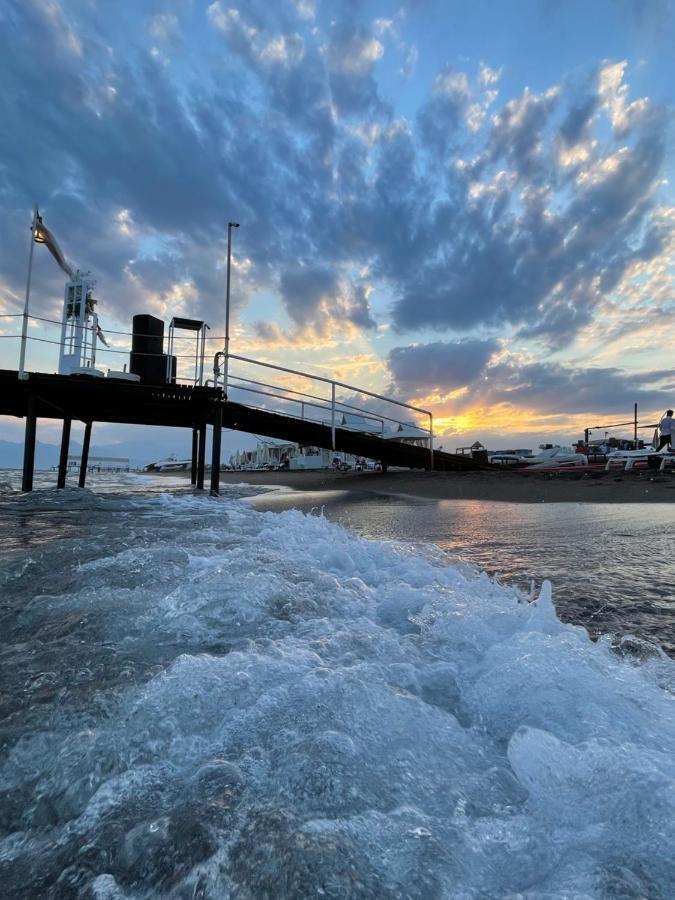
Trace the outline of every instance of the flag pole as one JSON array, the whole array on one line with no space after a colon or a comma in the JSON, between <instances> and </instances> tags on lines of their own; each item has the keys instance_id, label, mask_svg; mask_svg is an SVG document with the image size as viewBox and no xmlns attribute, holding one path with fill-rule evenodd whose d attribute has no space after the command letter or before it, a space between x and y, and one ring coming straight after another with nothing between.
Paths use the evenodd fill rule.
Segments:
<instances>
[{"instance_id":1,"label":"flag pole","mask_svg":"<svg viewBox=\"0 0 675 900\"><path fill-rule=\"evenodd\" d=\"M31 228L30 246L25 300L23 316L20 355L18 377L21 381L28 378L25 368L25 363L28 323L30 292L34 243L35 228L37 224L38 208L35 203Z\"/></svg>"}]
</instances>

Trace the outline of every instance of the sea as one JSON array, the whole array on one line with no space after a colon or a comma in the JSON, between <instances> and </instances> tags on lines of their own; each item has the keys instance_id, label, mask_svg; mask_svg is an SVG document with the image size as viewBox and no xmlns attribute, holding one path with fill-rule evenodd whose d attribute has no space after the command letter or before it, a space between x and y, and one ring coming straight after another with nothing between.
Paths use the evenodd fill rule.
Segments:
<instances>
[{"instance_id":1,"label":"sea","mask_svg":"<svg viewBox=\"0 0 675 900\"><path fill-rule=\"evenodd\" d=\"M0 471L0 891L3 900L198 900L347 900L446 900L628 898L670 900L675 882L675 689L672 538L675 514L668 505L504 504L372 496L267 494L245 484L224 486L221 498L195 494L181 478L93 474L86 489L53 490L54 473L37 473L34 494L20 494L18 472Z\"/></svg>"}]
</instances>

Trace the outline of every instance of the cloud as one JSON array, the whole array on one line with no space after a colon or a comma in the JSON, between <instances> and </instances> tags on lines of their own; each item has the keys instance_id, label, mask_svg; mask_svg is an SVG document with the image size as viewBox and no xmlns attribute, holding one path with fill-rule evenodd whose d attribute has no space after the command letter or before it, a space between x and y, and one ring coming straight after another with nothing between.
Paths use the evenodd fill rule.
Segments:
<instances>
[{"instance_id":1,"label":"cloud","mask_svg":"<svg viewBox=\"0 0 675 900\"><path fill-rule=\"evenodd\" d=\"M308 2L273 4L253 0L237 9L222 0L179 20L179 5L168 4L153 16L130 8L128 27L136 38L109 44L100 36L115 24L110 11L99 26L86 5L30 2L15 5L0 30L0 77L7 88L0 96L0 206L8 235L0 249L4 303L16 310L25 275L26 218L36 196L67 253L98 276L104 316L125 321L142 308L199 314L216 323L222 315L227 219L243 223L235 238L233 300L238 307L260 287L280 297L289 322L269 324L274 338L299 342L373 332L372 291L390 299L394 328L413 337L428 328L457 339L475 333L560 347L592 328L601 309L618 311L650 264L663 267L673 220L660 215L668 115L650 101L630 95L627 65L615 61L541 91L526 90L500 101L501 73L494 60L468 70L442 68L417 108L394 111L383 98L379 81L398 68L410 33L402 16L368 24L353 3L329 17ZM55 311L61 303L62 281L41 256L34 272L36 301ZM150 53L161 38L173 43L171 63L160 64ZM641 297L631 304L635 317L652 315ZM415 387L404 371L405 346L396 360L404 384ZM660 303L666 295L663 272L654 295Z\"/></svg>"},{"instance_id":2,"label":"cloud","mask_svg":"<svg viewBox=\"0 0 675 900\"><path fill-rule=\"evenodd\" d=\"M413 265L414 278L392 272L401 290L393 308L394 322L401 331L425 327L467 330L478 325L519 324L521 337L540 338L556 348L566 345L590 320L601 299L610 295L637 258L655 258L661 251L663 232L654 231L658 188L662 174L668 121L664 111L650 103L629 104L623 79L624 66L613 69L610 77L604 64L595 75L595 94L566 106L561 88L555 87L536 95L527 90L494 115L481 152L471 161L456 164L446 199L436 199L430 212L438 225L428 238L435 248L420 265ZM589 145L589 134L600 108L615 128L614 146L604 141ZM563 143L570 150L584 148L575 166L561 165L558 147ZM452 79L452 99L456 106L464 92L464 80ZM608 77L612 87L612 103L606 98ZM407 256L415 253L413 234Z\"/></svg>"},{"instance_id":3,"label":"cloud","mask_svg":"<svg viewBox=\"0 0 675 900\"><path fill-rule=\"evenodd\" d=\"M368 298L369 290L366 284L355 285L338 275L334 270L323 267L305 267L283 270L280 280L280 293L286 310L290 318L299 329L311 328L321 335L332 329L339 330L350 324L364 329L375 328L375 323L371 316Z\"/></svg>"},{"instance_id":4,"label":"cloud","mask_svg":"<svg viewBox=\"0 0 675 900\"><path fill-rule=\"evenodd\" d=\"M638 402L641 408L649 410L666 406L672 399L671 393L664 381L673 375L669 370L631 372L615 367L578 367L549 362L522 363L507 360L487 368L483 379L472 386L468 394L473 404L484 405L507 404L511 406L535 410L552 415L603 414L621 413L625 415L632 411L634 402Z\"/></svg>"},{"instance_id":5,"label":"cloud","mask_svg":"<svg viewBox=\"0 0 675 900\"><path fill-rule=\"evenodd\" d=\"M488 362L499 346L495 340L475 340L452 342L438 342L397 347L391 350L388 357L388 363L396 389L406 394L428 391L450 392L471 383L483 373Z\"/></svg>"}]
</instances>

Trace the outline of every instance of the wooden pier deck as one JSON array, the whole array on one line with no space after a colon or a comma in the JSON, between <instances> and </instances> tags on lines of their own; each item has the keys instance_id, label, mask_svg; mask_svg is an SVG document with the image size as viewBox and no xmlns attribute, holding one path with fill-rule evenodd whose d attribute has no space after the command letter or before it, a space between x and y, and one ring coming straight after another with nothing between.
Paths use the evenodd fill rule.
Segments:
<instances>
[{"instance_id":1,"label":"wooden pier deck","mask_svg":"<svg viewBox=\"0 0 675 900\"><path fill-rule=\"evenodd\" d=\"M65 486L70 432L72 419L86 423L79 477L80 487L85 484L91 430L94 422L153 425L192 429L192 481L199 489L204 487L205 453L207 425L213 425L211 491L217 494L219 489L221 437L222 427L349 453L381 461L383 465L425 469L432 468L430 449L362 432L324 424L228 401L220 388L174 384L154 385L122 380L74 375L29 373L27 379L19 380L17 371L0 369L0 414L26 418L23 476L23 491L32 491L37 418L50 418L64 421L57 486ZM481 464L467 457L436 451L433 455L433 469L438 470L465 470L482 468Z\"/></svg>"}]
</instances>

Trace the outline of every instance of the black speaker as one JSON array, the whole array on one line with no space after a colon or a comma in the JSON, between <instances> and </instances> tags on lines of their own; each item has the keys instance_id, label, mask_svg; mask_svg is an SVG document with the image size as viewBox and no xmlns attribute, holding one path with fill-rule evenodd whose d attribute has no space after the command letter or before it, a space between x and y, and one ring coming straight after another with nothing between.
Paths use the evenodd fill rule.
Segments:
<instances>
[{"instance_id":1,"label":"black speaker","mask_svg":"<svg viewBox=\"0 0 675 900\"><path fill-rule=\"evenodd\" d=\"M156 317L145 314L138 314L133 317L132 336L132 351L138 353L162 354L163 350L164 322Z\"/></svg>"},{"instance_id":2,"label":"black speaker","mask_svg":"<svg viewBox=\"0 0 675 900\"><path fill-rule=\"evenodd\" d=\"M130 355L130 372L139 376L141 382L160 385L167 383L166 372L166 356L162 354L158 356L141 354L132 352Z\"/></svg>"},{"instance_id":3,"label":"black speaker","mask_svg":"<svg viewBox=\"0 0 675 900\"><path fill-rule=\"evenodd\" d=\"M163 353L164 322L156 317L145 314L138 314L133 317L132 336L132 351L130 357L130 372L139 376L142 382L161 384L166 384L166 359Z\"/></svg>"}]
</instances>

